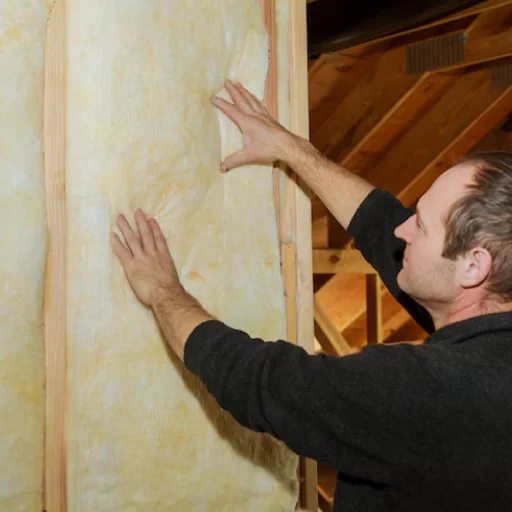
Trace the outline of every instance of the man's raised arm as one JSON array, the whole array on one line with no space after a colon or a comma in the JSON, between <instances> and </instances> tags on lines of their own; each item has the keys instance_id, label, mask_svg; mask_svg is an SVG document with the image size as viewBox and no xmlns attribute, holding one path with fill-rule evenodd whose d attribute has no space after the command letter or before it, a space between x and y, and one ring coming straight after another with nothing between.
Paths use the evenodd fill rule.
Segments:
<instances>
[{"instance_id":1,"label":"man's raised arm","mask_svg":"<svg viewBox=\"0 0 512 512\"><path fill-rule=\"evenodd\" d=\"M276 161L282 161L296 172L322 201L342 226L346 229L358 208L374 188L370 183L336 164L325 157L306 140L288 131L272 118L261 102L240 84L227 81L225 87L234 103L216 97L211 102L237 124L244 137L244 149L228 157L222 164L222 171L226 172L234 168L255 163L270 164Z\"/></svg>"}]
</instances>

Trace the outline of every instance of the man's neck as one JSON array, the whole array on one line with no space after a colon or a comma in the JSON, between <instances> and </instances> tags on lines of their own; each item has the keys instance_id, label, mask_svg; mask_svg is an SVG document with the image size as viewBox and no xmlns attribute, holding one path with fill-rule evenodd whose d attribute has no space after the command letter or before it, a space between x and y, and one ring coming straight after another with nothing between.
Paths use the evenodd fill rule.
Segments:
<instances>
[{"instance_id":1,"label":"man's neck","mask_svg":"<svg viewBox=\"0 0 512 512\"><path fill-rule=\"evenodd\" d=\"M450 307L445 306L437 308L435 307L431 308L425 306L431 315L433 319L436 330L448 325L472 318L485 315L512 311L512 302L501 302L495 299L477 300L467 300L462 303L459 303Z\"/></svg>"}]
</instances>

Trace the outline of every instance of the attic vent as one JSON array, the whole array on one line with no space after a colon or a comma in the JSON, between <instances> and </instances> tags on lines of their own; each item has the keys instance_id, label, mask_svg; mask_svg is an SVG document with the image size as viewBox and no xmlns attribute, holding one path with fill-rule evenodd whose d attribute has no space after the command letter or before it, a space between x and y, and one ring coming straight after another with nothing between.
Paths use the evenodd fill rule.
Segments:
<instances>
[{"instance_id":1,"label":"attic vent","mask_svg":"<svg viewBox=\"0 0 512 512\"><path fill-rule=\"evenodd\" d=\"M464 62L464 47L467 37L462 31L435 38L408 46L406 50L406 72L409 74L416 74L425 72L448 66L456 65Z\"/></svg>"},{"instance_id":2,"label":"attic vent","mask_svg":"<svg viewBox=\"0 0 512 512\"><path fill-rule=\"evenodd\" d=\"M492 66L490 70L491 76L491 88L504 88L512 86L512 63L503 64Z\"/></svg>"}]
</instances>

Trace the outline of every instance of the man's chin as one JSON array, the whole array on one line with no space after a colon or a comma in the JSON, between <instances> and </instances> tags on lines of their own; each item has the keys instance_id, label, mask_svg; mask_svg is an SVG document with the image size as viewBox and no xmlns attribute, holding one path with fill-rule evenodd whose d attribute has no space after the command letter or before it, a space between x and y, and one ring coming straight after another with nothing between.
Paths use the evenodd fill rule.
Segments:
<instances>
[{"instance_id":1,"label":"man's chin","mask_svg":"<svg viewBox=\"0 0 512 512\"><path fill-rule=\"evenodd\" d=\"M399 288L406 293L407 293L406 288L406 282L404 269L402 268L397 275L397 283Z\"/></svg>"}]
</instances>

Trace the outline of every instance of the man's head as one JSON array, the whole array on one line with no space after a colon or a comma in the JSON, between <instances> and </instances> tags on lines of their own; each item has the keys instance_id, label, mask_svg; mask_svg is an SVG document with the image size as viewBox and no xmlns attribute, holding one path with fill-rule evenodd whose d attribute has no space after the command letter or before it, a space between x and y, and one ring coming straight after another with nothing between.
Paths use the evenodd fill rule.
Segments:
<instances>
[{"instance_id":1,"label":"man's head","mask_svg":"<svg viewBox=\"0 0 512 512\"><path fill-rule=\"evenodd\" d=\"M495 152L470 155L440 176L425 195L418 201L417 214L395 229L395 235L407 243L404 258L404 267L398 277L398 284L407 293L426 306L435 309L439 307L463 308L487 301L506 303L512 302L512 152Z\"/></svg>"}]
</instances>

